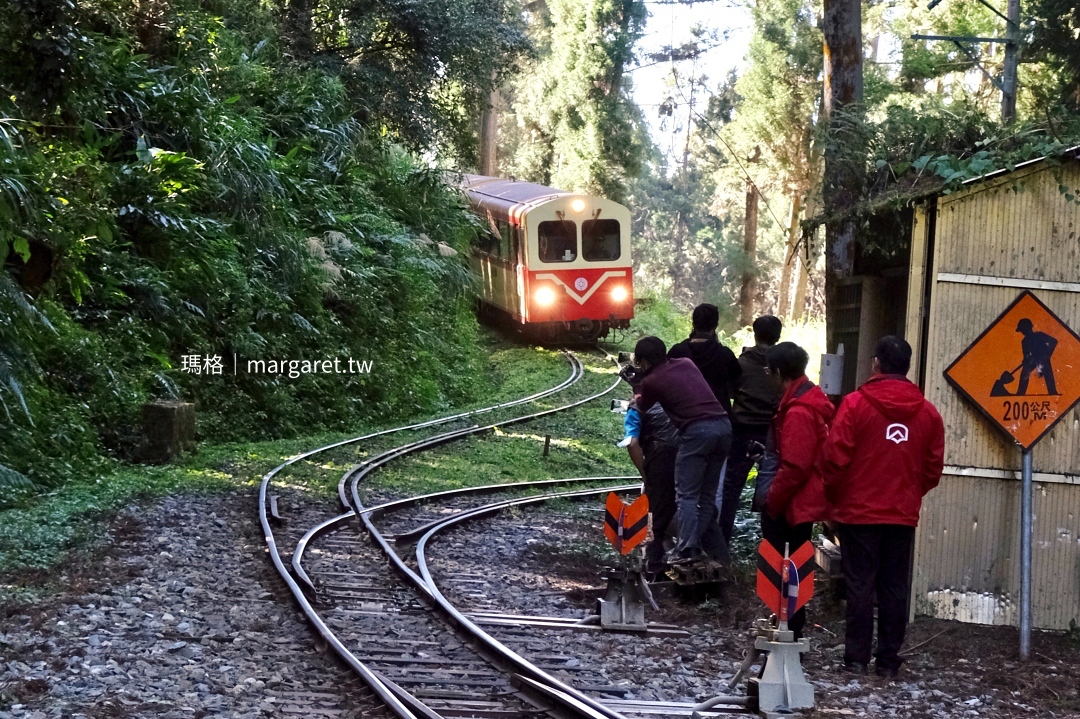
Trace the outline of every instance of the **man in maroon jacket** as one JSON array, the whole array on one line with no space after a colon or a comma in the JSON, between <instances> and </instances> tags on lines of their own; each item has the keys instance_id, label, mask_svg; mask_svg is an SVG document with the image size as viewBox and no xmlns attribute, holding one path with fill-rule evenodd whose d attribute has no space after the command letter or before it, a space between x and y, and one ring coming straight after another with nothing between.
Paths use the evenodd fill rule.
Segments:
<instances>
[{"instance_id":1,"label":"man in maroon jacket","mask_svg":"<svg viewBox=\"0 0 1080 719\"><path fill-rule=\"evenodd\" d=\"M726 412L693 360L682 358L669 359L664 341L652 336L640 339L635 347L635 362L645 375L639 385L638 409L645 413L658 402L680 433L675 468L676 505L678 528L678 541L674 561L698 561L706 554L713 559L724 561L728 558L726 545L718 526L715 498L723 465L730 447L732 435L731 425Z\"/></svg>"},{"instance_id":2,"label":"man in maroon jacket","mask_svg":"<svg viewBox=\"0 0 1080 719\"><path fill-rule=\"evenodd\" d=\"M830 519L822 478L819 467L821 450L826 440L835 409L822 390L805 376L805 371L809 358L805 350L790 341L770 347L765 354L770 375L778 378L783 392L772 426L771 450L779 456L779 468L769 486L765 509L761 518L762 535L783 556L786 543L791 554L811 538L813 523ZM796 641L801 638L806 619L805 606L789 618L789 628L794 632Z\"/></svg>"},{"instance_id":3,"label":"man in maroon jacket","mask_svg":"<svg viewBox=\"0 0 1080 719\"><path fill-rule=\"evenodd\" d=\"M871 655L875 595L878 603L878 634L875 669L879 675L896 677L902 661L898 655L906 633L913 541L923 496L938 484L943 469L944 431L941 416L907 377L912 351L909 343L891 335L879 340L873 362L874 375L856 391L845 397L836 415L824 452L823 472L826 492L841 543L847 598L844 667L853 672L866 673Z\"/></svg>"}]
</instances>

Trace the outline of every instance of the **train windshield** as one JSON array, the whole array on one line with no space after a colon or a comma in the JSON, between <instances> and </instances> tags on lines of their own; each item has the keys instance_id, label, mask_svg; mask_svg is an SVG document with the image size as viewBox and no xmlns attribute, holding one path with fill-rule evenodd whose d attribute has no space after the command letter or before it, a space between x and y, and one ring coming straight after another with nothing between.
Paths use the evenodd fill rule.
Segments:
<instances>
[{"instance_id":1,"label":"train windshield","mask_svg":"<svg viewBox=\"0 0 1080 719\"><path fill-rule=\"evenodd\" d=\"M577 230L575 222L562 220L564 221L544 221L539 223L538 230L538 252L540 261L548 263L567 262L575 260L577 256Z\"/></svg>"},{"instance_id":2,"label":"train windshield","mask_svg":"<svg viewBox=\"0 0 1080 719\"><path fill-rule=\"evenodd\" d=\"M618 221L613 219L604 219L600 220L588 220L582 223L582 253L585 260L592 261L606 261L617 260L620 256L620 225Z\"/></svg>"}]
</instances>

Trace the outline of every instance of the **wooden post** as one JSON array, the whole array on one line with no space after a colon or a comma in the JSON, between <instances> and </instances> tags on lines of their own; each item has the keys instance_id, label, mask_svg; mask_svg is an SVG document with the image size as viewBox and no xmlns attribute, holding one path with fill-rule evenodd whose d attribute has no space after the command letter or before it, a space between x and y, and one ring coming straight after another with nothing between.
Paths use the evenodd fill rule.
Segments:
<instances>
[{"instance_id":1,"label":"wooden post","mask_svg":"<svg viewBox=\"0 0 1080 719\"><path fill-rule=\"evenodd\" d=\"M1010 124L1016 120L1016 101L1018 81L1018 65L1019 43L1021 38L1020 25L1020 0L1007 0L1007 22L1002 85L1002 118L1004 123Z\"/></svg>"}]
</instances>

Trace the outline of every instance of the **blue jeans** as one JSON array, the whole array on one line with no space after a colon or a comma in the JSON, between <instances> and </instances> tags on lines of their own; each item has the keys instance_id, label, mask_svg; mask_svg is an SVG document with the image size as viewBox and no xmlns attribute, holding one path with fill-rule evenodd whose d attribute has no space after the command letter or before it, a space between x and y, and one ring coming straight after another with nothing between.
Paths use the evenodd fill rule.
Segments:
<instances>
[{"instance_id":1,"label":"blue jeans","mask_svg":"<svg viewBox=\"0 0 1080 719\"><path fill-rule=\"evenodd\" d=\"M716 559L727 560L727 546L719 529L715 499L722 469L731 445L732 431L730 421L725 417L697 421L680 431L680 442L676 459L675 472L678 536L677 550L681 556L693 556L703 551Z\"/></svg>"}]
</instances>

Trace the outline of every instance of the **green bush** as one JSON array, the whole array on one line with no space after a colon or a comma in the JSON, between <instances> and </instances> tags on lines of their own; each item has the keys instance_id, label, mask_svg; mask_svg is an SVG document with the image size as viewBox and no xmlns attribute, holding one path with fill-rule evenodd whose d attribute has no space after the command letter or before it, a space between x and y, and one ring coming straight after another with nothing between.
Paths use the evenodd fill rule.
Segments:
<instances>
[{"instance_id":1,"label":"green bush","mask_svg":"<svg viewBox=\"0 0 1080 719\"><path fill-rule=\"evenodd\" d=\"M102 457L132 458L138 454L140 408L147 400L178 397L197 403L199 436L217 441L275 437L344 428L363 419L404 417L470 398L476 390L468 379L479 364L464 251L473 223L459 194L375 128L361 126L343 82L320 68L295 63L284 54L272 14L254 0L225 3L176 2L153 24L124 4L20 1L0 8L0 117L21 119L0 121L0 259L9 271L0 277L0 484L11 502L30 480L43 487L95 472ZM284 376L245 374L245 359L351 359L375 361L372 374ZM183 357L221 356L224 374L185 373ZM30 267L47 256L48 281L35 284ZM25 41L30 28L38 28L38 42ZM242 372L232 375L234 355Z\"/></svg>"}]
</instances>

